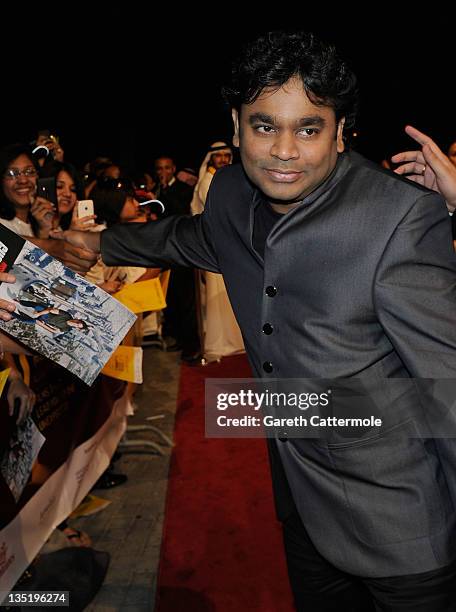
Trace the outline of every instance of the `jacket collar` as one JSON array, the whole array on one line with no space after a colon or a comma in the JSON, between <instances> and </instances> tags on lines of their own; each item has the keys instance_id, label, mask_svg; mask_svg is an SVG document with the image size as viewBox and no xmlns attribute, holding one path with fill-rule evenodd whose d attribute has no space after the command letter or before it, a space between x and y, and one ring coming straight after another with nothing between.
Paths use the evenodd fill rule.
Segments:
<instances>
[{"instance_id":1,"label":"jacket collar","mask_svg":"<svg viewBox=\"0 0 456 612\"><path fill-rule=\"evenodd\" d=\"M304 198L300 204L288 213L284 214L282 219L279 219L268 236L267 243L269 243L271 238L275 236L282 226L297 215L301 217L305 216L311 212L319 203L324 195L332 190L346 174L352 163L352 157L350 151L339 154L334 169L324 182L320 184L317 188ZM250 223L249 231L250 245L257 258L263 263L263 260L253 247L254 214L256 209L260 204L265 206L265 197L258 188L254 188L252 196L249 219Z\"/></svg>"}]
</instances>

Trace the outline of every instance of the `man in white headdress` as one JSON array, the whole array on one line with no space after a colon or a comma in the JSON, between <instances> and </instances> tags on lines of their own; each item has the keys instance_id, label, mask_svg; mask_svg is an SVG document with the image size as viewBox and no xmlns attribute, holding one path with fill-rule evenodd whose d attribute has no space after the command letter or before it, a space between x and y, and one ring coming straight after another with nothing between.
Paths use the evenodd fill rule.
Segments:
<instances>
[{"instance_id":1,"label":"man in white headdress","mask_svg":"<svg viewBox=\"0 0 456 612\"><path fill-rule=\"evenodd\" d=\"M228 298L223 278L220 274L200 271L200 287L202 310L202 323L204 339L202 343L204 356L207 361L217 360L224 356L244 352L244 346L241 333ZM232 149L223 142L215 142L211 146L200 168L198 181L195 188L191 205L192 214L199 214L203 212L205 206L207 194L213 177L219 169L232 163Z\"/></svg>"},{"instance_id":2,"label":"man in white headdress","mask_svg":"<svg viewBox=\"0 0 456 612\"><path fill-rule=\"evenodd\" d=\"M198 181L195 188L191 205L192 214L199 214L203 212L209 187L214 176L218 169L231 164L233 156L232 149L224 142L219 141L212 144L208 151L206 156L203 161L199 171Z\"/></svg>"}]
</instances>

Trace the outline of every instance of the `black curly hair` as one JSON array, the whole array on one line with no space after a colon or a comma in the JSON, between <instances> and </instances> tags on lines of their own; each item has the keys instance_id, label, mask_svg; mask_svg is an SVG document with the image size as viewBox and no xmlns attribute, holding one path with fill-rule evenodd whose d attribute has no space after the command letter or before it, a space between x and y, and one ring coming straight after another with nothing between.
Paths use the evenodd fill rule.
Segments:
<instances>
[{"instance_id":1,"label":"black curly hair","mask_svg":"<svg viewBox=\"0 0 456 612\"><path fill-rule=\"evenodd\" d=\"M341 59L333 46L321 41L312 33L298 32L272 31L260 36L246 45L232 65L231 83L224 86L222 92L225 99L231 106L239 111L242 104L252 104L266 88L279 88L292 78L297 76L301 78L307 95L313 104L332 107L335 113L336 122L345 117L344 132L354 127L358 103L358 90L356 77L347 64Z\"/></svg>"}]
</instances>

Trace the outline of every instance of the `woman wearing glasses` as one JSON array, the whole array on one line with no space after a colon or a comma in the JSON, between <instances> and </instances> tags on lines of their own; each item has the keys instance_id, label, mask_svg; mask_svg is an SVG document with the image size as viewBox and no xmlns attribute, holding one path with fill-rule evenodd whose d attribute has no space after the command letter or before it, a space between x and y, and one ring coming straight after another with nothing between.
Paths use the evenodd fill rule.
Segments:
<instances>
[{"instance_id":1,"label":"woman wearing glasses","mask_svg":"<svg viewBox=\"0 0 456 612\"><path fill-rule=\"evenodd\" d=\"M0 173L1 177L0 202L0 222L13 231L25 237L47 238L55 215L55 208L52 203L41 197L36 197L36 184L38 176L37 166L27 146L19 144L4 147L0 152Z\"/></svg>"},{"instance_id":2,"label":"woman wearing glasses","mask_svg":"<svg viewBox=\"0 0 456 612\"><path fill-rule=\"evenodd\" d=\"M54 215L53 205L45 199L35 197L38 174L35 162L28 148L24 145L11 145L0 150L0 174L1 178L0 201L0 223L23 237L42 237ZM24 418L31 412L35 399L34 393L24 382L21 374L10 354L6 352L3 356L3 350L0 350L1 356L10 368L9 383L7 394L10 415L12 413L15 401L19 398L19 421ZM10 338L0 333L0 342L2 341L6 351L19 352ZM6 282L11 275L1 274L0 282Z\"/></svg>"}]
</instances>

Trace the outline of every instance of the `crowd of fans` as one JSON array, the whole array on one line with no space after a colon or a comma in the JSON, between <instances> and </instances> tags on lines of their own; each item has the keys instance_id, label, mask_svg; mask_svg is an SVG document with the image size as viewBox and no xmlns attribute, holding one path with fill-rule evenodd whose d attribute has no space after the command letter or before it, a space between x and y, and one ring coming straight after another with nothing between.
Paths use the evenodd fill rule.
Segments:
<instances>
[{"instance_id":1,"label":"crowd of fans","mask_svg":"<svg viewBox=\"0 0 456 612\"><path fill-rule=\"evenodd\" d=\"M96 284L109 294L114 294L128 284L158 277L163 271L157 268L107 267L99 258L96 262L87 253L68 244L65 239L65 230L99 231L118 223L148 223L172 214L190 214L190 206L197 177L193 168L182 168L178 173L173 158L158 157L150 170L127 176L119 165L106 157L98 157L79 169L69 162L58 137L47 130L41 130L31 144L16 143L0 148L0 172L2 177L0 195L0 223L14 232L32 242ZM202 352L198 320L195 277L193 270L177 269L172 271L167 298L167 308L161 312L144 313L125 343L156 347L172 351L180 351L182 361L191 365L201 363ZM28 368L37 367L27 348L4 334L0 334L0 346L3 362L10 370L4 394L8 404L10 418L21 424L31 415L36 401L35 392L17 358L22 353L28 360ZM114 463L120 454L116 452L109 467L95 484L95 489L110 488L125 483L127 476L114 471ZM91 544L90 536L72 528L66 521L59 526L59 533L65 536L71 545L87 547ZM36 485L42 484L50 474L41 468L41 475L34 474ZM1 280L8 280L8 275L2 274ZM132 395L134 387L125 391Z\"/></svg>"}]
</instances>

